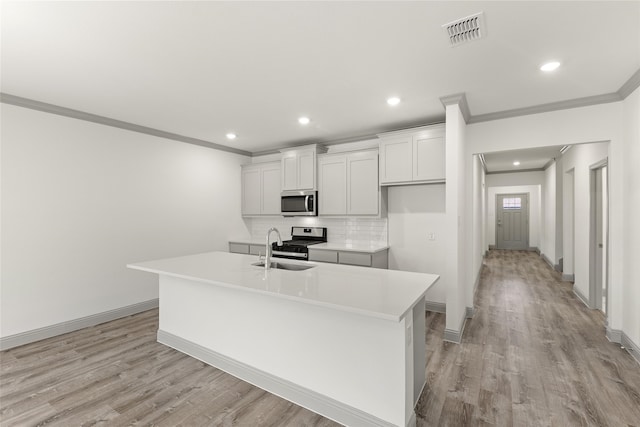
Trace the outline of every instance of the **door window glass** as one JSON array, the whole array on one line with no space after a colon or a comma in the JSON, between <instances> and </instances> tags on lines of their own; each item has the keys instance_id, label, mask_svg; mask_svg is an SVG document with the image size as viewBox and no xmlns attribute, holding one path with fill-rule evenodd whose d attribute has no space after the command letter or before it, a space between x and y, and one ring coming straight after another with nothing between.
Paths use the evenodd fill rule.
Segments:
<instances>
[{"instance_id":1,"label":"door window glass","mask_svg":"<svg viewBox=\"0 0 640 427\"><path fill-rule=\"evenodd\" d=\"M503 201L503 209L521 209L521 198L519 197L515 197L513 198L504 198Z\"/></svg>"}]
</instances>

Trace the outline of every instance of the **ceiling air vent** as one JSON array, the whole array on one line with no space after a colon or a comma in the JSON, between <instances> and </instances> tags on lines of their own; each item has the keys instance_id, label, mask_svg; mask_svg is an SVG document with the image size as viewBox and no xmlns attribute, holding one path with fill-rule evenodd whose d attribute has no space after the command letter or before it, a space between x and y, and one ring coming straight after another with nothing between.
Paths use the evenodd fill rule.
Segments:
<instances>
[{"instance_id":1,"label":"ceiling air vent","mask_svg":"<svg viewBox=\"0 0 640 427\"><path fill-rule=\"evenodd\" d=\"M486 27L484 21L484 16L483 12L479 12L479 13L451 22L442 26L442 27L447 33L451 46L457 46L464 43L482 38L486 36Z\"/></svg>"}]
</instances>

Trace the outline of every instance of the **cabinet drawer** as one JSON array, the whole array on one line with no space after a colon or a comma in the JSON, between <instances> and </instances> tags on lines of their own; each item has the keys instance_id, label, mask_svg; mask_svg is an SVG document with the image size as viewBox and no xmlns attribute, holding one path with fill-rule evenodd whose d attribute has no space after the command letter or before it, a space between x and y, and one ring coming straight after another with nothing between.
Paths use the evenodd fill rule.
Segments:
<instances>
[{"instance_id":1,"label":"cabinet drawer","mask_svg":"<svg viewBox=\"0 0 640 427\"><path fill-rule=\"evenodd\" d=\"M229 252L233 253L248 254L249 254L249 246L248 244L234 243L229 243Z\"/></svg>"},{"instance_id":2,"label":"cabinet drawer","mask_svg":"<svg viewBox=\"0 0 640 427\"><path fill-rule=\"evenodd\" d=\"M255 245L251 244L249 248L249 254L256 255L266 255L266 246L264 245Z\"/></svg>"},{"instance_id":3,"label":"cabinet drawer","mask_svg":"<svg viewBox=\"0 0 640 427\"><path fill-rule=\"evenodd\" d=\"M372 259L371 254L362 253L354 252L339 252L339 264L346 264L362 266L370 267L372 264Z\"/></svg>"},{"instance_id":4,"label":"cabinet drawer","mask_svg":"<svg viewBox=\"0 0 640 427\"><path fill-rule=\"evenodd\" d=\"M333 263L338 263L338 251L333 251L317 250L309 249L309 261L313 261Z\"/></svg>"}]
</instances>

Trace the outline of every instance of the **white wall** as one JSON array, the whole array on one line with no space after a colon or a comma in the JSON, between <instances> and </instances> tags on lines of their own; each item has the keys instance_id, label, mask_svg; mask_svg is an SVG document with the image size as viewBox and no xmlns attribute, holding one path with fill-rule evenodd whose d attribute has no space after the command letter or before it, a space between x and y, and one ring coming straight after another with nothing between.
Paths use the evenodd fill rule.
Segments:
<instances>
[{"instance_id":1,"label":"white wall","mask_svg":"<svg viewBox=\"0 0 640 427\"><path fill-rule=\"evenodd\" d=\"M541 185L520 185L518 186L488 186L487 195L487 212L486 231L487 245L496 245L496 230L495 226L496 218L496 195L501 194L506 194L527 193L529 196L529 247L540 247L540 218L541 212L540 205Z\"/></svg>"},{"instance_id":2,"label":"white wall","mask_svg":"<svg viewBox=\"0 0 640 427\"><path fill-rule=\"evenodd\" d=\"M590 256L589 252L590 236L591 201L590 196L591 189L590 182L591 167L608 158L608 143L577 144L563 155L563 170L565 174L573 170L573 215L568 215L565 227L571 227L571 218L573 218L573 246L569 237L564 242L565 257L569 258L570 254L573 253L573 273L575 277L575 286L584 297L589 298L589 274ZM563 202L565 209L571 210L571 194L567 194ZM569 270L571 264L567 262L565 271ZM567 237L572 233L566 233Z\"/></svg>"},{"instance_id":3,"label":"white wall","mask_svg":"<svg viewBox=\"0 0 640 427\"><path fill-rule=\"evenodd\" d=\"M446 303L446 295L447 281L445 265L445 253L448 237L445 231L445 184L433 184L429 185L393 186L388 188L388 223L390 251L389 256L389 269L437 274L441 276L439 280L425 295L428 302ZM434 233L435 240L428 240L428 233Z\"/></svg>"},{"instance_id":4,"label":"white wall","mask_svg":"<svg viewBox=\"0 0 640 427\"><path fill-rule=\"evenodd\" d=\"M542 197L543 203L541 226L541 233L540 246L541 254L545 256L552 264L557 264L556 251L556 164L554 161L544 172L544 189Z\"/></svg>"},{"instance_id":5,"label":"white wall","mask_svg":"<svg viewBox=\"0 0 640 427\"><path fill-rule=\"evenodd\" d=\"M627 236L625 240L624 259L625 267L624 280L625 286L622 293L624 303L623 330L636 345L640 346L640 220L640 166L640 89L636 89L624 102L624 123L623 130L626 149L625 154L625 206L624 220Z\"/></svg>"},{"instance_id":6,"label":"white wall","mask_svg":"<svg viewBox=\"0 0 640 427\"><path fill-rule=\"evenodd\" d=\"M240 164L250 162L247 157L9 105L1 104L2 142L1 174L2 178L1 295L1 336L5 337L157 298L157 277L125 268L125 263L213 250L226 250L229 235L249 234L240 216Z\"/></svg>"},{"instance_id":7,"label":"white wall","mask_svg":"<svg viewBox=\"0 0 640 427\"><path fill-rule=\"evenodd\" d=\"M447 233L446 260L447 293L446 302L447 307L445 337L448 331L461 332L466 313L466 297L473 285L471 277L475 276L469 269L466 260L473 256L470 251L472 244L472 236L465 231L470 221L465 214L472 214L471 209L467 213L466 206L466 199L468 195L465 190L467 183L465 174L473 168L464 168L468 160L465 155L466 137L466 125L458 104L446 105L446 198L445 203L446 209L445 229Z\"/></svg>"}]
</instances>

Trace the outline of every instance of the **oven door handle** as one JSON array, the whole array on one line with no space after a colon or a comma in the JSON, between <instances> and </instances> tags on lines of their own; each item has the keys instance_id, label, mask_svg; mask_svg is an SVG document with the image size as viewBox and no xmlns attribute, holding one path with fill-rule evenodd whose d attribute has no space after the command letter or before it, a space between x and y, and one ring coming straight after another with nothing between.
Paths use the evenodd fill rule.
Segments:
<instances>
[{"instance_id":1,"label":"oven door handle","mask_svg":"<svg viewBox=\"0 0 640 427\"><path fill-rule=\"evenodd\" d=\"M296 258L301 259L307 259L308 255L305 253L290 252L273 250L272 252L272 256L287 256Z\"/></svg>"}]
</instances>

